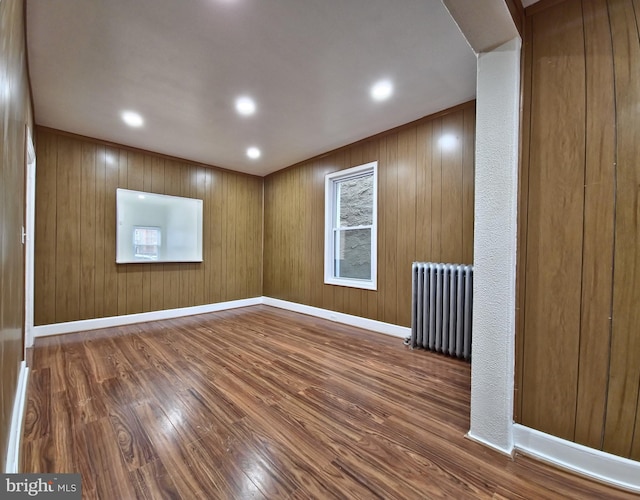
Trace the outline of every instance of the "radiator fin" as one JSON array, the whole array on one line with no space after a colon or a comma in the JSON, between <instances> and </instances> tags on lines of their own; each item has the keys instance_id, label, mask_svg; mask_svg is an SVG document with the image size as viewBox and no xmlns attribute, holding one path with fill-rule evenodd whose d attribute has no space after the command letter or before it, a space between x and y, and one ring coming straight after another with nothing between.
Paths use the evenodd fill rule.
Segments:
<instances>
[{"instance_id":1,"label":"radiator fin","mask_svg":"<svg viewBox=\"0 0 640 500\"><path fill-rule=\"evenodd\" d=\"M412 319L411 336L409 344L412 347L421 347L448 355L470 360L471 354L471 335L473 274L473 266L469 265L434 263L423 263L415 262L412 267Z\"/></svg>"}]
</instances>

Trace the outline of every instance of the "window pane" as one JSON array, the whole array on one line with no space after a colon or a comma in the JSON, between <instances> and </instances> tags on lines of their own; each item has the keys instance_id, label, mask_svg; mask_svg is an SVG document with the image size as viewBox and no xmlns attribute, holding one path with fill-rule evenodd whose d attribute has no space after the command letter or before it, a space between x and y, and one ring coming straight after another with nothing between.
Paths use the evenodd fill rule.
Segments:
<instances>
[{"instance_id":1,"label":"window pane","mask_svg":"<svg viewBox=\"0 0 640 500\"><path fill-rule=\"evenodd\" d=\"M350 227L370 225L373 223L373 173L366 176L338 182L337 188L339 207L339 227Z\"/></svg>"},{"instance_id":2,"label":"window pane","mask_svg":"<svg viewBox=\"0 0 640 500\"><path fill-rule=\"evenodd\" d=\"M334 276L340 278L347 278L369 280L371 279L371 229L359 229L355 230L337 230L335 233L335 249Z\"/></svg>"},{"instance_id":3,"label":"window pane","mask_svg":"<svg viewBox=\"0 0 640 500\"><path fill-rule=\"evenodd\" d=\"M158 260L159 252L159 247L161 243L161 229L158 227L144 227L134 226L134 258L141 259Z\"/></svg>"}]
</instances>

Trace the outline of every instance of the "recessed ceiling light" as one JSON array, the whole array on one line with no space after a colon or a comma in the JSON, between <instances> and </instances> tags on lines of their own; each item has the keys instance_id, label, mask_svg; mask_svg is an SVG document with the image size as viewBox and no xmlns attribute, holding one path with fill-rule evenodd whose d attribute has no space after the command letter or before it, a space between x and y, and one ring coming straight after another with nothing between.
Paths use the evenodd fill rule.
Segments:
<instances>
[{"instance_id":1,"label":"recessed ceiling light","mask_svg":"<svg viewBox=\"0 0 640 500\"><path fill-rule=\"evenodd\" d=\"M243 115L252 115L256 109L256 105L254 101L248 97L244 96L236 99L235 103L237 112Z\"/></svg>"},{"instance_id":2,"label":"recessed ceiling light","mask_svg":"<svg viewBox=\"0 0 640 500\"><path fill-rule=\"evenodd\" d=\"M141 199L145 199L145 196L141 194L137 196L139 197L137 198Z\"/></svg>"},{"instance_id":3,"label":"recessed ceiling light","mask_svg":"<svg viewBox=\"0 0 640 500\"><path fill-rule=\"evenodd\" d=\"M128 125L132 127L139 127L144 124L144 120L141 115L135 112L131 111L124 111L121 116L124 122Z\"/></svg>"},{"instance_id":4,"label":"recessed ceiling light","mask_svg":"<svg viewBox=\"0 0 640 500\"><path fill-rule=\"evenodd\" d=\"M252 159L256 159L260 157L261 155L261 151L256 147L249 147L246 152L247 156Z\"/></svg>"},{"instance_id":5,"label":"recessed ceiling light","mask_svg":"<svg viewBox=\"0 0 640 500\"><path fill-rule=\"evenodd\" d=\"M370 93L372 98L377 101L381 101L385 100L390 97L393 92L393 87L392 83L388 80L382 80L372 85Z\"/></svg>"}]
</instances>

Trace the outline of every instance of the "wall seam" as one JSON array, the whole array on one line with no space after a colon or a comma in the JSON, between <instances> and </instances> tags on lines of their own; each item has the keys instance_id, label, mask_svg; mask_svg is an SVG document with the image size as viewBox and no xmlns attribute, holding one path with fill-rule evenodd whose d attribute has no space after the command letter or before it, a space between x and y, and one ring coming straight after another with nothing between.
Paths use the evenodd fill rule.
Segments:
<instances>
[{"instance_id":1,"label":"wall seam","mask_svg":"<svg viewBox=\"0 0 640 500\"><path fill-rule=\"evenodd\" d=\"M613 335L613 316L614 294L616 235L617 203L617 169L618 147L617 133L618 117L617 94L615 90L616 84L616 62L611 25L610 1L607 1L607 13L609 22L612 51L612 66L614 85L614 91L613 95L614 105L614 140L615 148L614 152L613 185L613 234L611 271L612 281L610 299L609 320L608 365L607 370L606 395L604 409L604 417L601 434L601 449L604 450L606 433L606 426L608 414L609 393L611 374L611 359Z\"/></svg>"},{"instance_id":2,"label":"wall seam","mask_svg":"<svg viewBox=\"0 0 640 500\"><path fill-rule=\"evenodd\" d=\"M584 3L580 1L582 28L584 59L584 96L585 116L583 136L584 140L583 149L584 156L583 161L583 186L582 215L582 235L580 277L580 314L578 324L578 357L576 375L576 383L573 425L573 434L572 441L576 442L576 435L580 387L580 374L582 362L582 345L584 302L584 280L586 213L587 195L587 154L588 128L587 126L589 113L588 102L588 96L587 53L584 14Z\"/></svg>"}]
</instances>

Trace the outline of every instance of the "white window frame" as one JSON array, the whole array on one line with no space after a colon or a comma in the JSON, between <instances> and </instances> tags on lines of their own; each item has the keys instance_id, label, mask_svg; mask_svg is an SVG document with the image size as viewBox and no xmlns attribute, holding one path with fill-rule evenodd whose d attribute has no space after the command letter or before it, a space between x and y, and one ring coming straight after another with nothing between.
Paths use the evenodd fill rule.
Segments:
<instances>
[{"instance_id":1,"label":"white window frame","mask_svg":"<svg viewBox=\"0 0 640 500\"><path fill-rule=\"evenodd\" d=\"M378 203L377 161L357 166L325 175L325 247L324 280L325 284L336 285L371 290L377 290L377 221ZM339 182L373 173L373 209L371 231L371 280L336 277L334 273L335 251L335 235L337 228L333 225L337 219L336 214L337 207L336 198L336 186L338 182Z\"/></svg>"}]
</instances>

